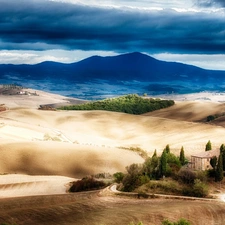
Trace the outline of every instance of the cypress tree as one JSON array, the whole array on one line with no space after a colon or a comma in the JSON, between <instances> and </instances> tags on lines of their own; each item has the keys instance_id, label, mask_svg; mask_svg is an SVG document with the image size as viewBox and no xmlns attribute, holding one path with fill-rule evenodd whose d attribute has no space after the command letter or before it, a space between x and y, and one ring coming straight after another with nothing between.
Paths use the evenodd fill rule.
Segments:
<instances>
[{"instance_id":1,"label":"cypress tree","mask_svg":"<svg viewBox=\"0 0 225 225\"><path fill-rule=\"evenodd\" d=\"M223 143L220 147L220 154L222 154L223 162L223 171L225 171L225 147Z\"/></svg>"},{"instance_id":2,"label":"cypress tree","mask_svg":"<svg viewBox=\"0 0 225 225\"><path fill-rule=\"evenodd\" d=\"M155 150L151 160L151 176L150 178L156 179L160 177L159 170L160 170L159 165L159 157L158 159L157 154L156 150Z\"/></svg>"},{"instance_id":3,"label":"cypress tree","mask_svg":"<svg viewBox=\"0 0 225 225\"><path fill-rule=\"evenodd\" d=\"M165 149L166 151L166 153L170 153L170 148L169 144L167 144Z\"/></svg>"},{"instance_id":4,"label":"cypress tree","mask_svg":"<svg viewBox=\"0 0 225 225\"><path fill-rule=\"evenodd\" d=\"M209 140L206 145L205 150L206 151L212 150L212 148L210 140Z\"/></svg>"},{"instance_id":5,"label":"cypress tree","mask_svg":"<svg viewBox=\"0 0 225 225\"><path fill-rule=\"evenodd\" d=\"M152 157L153 159L153 157L157 157L157 153L156 148Z\"/></svg>"},{"instance_id":6,"label":"cypress tree","mask_svg":"<svg viewBox=\"0 0 225 225\"><path fill-rule=\"evenodd\" d=\"M217 166L216 169L215 177L215 181L218 182L223 180L223 161L222 154L219 155Z\"/></svg>"},{"instance_id":7,"label":"cypress tree","mask_svg":"<svg viewBox=\"0 0 225 225\"><path fill-rule=\"evenodd\" d=\"M163 150L161 157L160 158L160 171L161 177L166 175L167 160L167 153L165 149L164 148L164 152Z\"/></svg>"},{"instance_id":8,"label":"cypress tree","mask_svg":"<svg viewBox=\"0 0 225 225\"><path fill-rule=\"evenodd\" d=\"M222 154L223 164L223 171L225 171L225 151L224 151L220 154Z\"/></svg>"},{"instance_id":9,"label":"cypress tree","mask_svg":"<svg viewBox=\"0 0 225 225\"><path fill-rule=\"evenodd\" d=\"M210 159L210 164L213 168L214 172L215 171L217 163L217 157L215 156Z\"/></svg>"},{"instance_id":10,"label":"cypress tree","mask_svg":"<svg viewBox=\"0 0 225 225\"><path fill-rule=\"evenodd\" d=\"M220 147L220 153L223 153L225 151L225 147L223 143Z\"/></svg>"},{"instance_id":11,"label":"cypress tree","mask_svg":"<svg viewBox=\"0 0 225 225\"><path fill-rule=\"evenodd\" d=\"M184 165L185 163L185 158L183 145L180 152L180 156L179 159L181 163L181 165Z\"/></svg>"}]
</instances>

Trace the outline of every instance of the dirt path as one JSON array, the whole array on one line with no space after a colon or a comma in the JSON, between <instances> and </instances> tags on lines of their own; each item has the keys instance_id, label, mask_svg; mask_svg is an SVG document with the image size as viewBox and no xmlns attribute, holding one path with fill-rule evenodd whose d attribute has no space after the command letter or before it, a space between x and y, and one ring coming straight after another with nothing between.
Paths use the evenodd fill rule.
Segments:
<instances>
[{"instance_id":1,"label":"dirt path","mask_svg":"<svg viewBox=\"0 0 225 225\"><path fill-rule=\"evenodd\" d=\"M185 196L170 195L162 194L154 194L146 193L145 198L154 198L171 199L189 200L192 201L200 201L217 202L225 202L224 196L225 198L225 194L221 193L216 195L215 194L213 198L201 198ZM142 197L139 193L133 192L122 192L117 190L117 186L118 185L114 184L109 187L108 186L108 190L115 194L122 196L127 196L139 198L143 198Z\"/></svg>"}]
</instances>

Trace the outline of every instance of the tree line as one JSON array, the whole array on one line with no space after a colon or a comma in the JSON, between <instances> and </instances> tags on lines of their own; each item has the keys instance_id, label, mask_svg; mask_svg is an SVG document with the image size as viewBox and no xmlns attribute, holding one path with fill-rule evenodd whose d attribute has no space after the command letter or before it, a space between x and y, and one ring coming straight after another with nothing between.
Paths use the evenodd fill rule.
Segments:
<instances>
[{"instance_id":1,"label":"tree line","mask_svg":"<svg viewBox=\"0 0 225 225\"><path fill-rule=\"evenodd\" d=\"M102 100L90 102L87 103L68 106L64 106L58 109L65 110L102 110L119 112L123 112L125 113L138 115L156 110L164 108L166 108L175 104L176 103L172 100L166 100L149 98L145 98L141 97L136 94L131 94L127 95L115 98L109 98Z\"/></svg>"}]
</instances>

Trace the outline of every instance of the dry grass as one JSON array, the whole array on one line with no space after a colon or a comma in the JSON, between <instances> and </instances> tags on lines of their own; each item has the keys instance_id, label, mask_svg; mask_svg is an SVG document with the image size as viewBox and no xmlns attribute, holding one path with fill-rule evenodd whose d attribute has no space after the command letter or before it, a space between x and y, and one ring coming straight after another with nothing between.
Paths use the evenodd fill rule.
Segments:
<instances>
[{"instance_id":1,"label":"dry grass","mask_svg":"<svg viewBox=\"0 0 225 225\"><path fill-rule=\"evenodd\" d=\"M101 111L45 111L37 110L40 104L63 102L63 98L38 92L39 96L24 96L20 98L13 96L0 96L0 100L9 110L0 113L0 156L1 160L0 173L39 175L48 175L48 180L31 177L24 181L21 176L19 180L7 181L7 175L0 176L0 192L2 197L30 195L47 194L65 194L63 195L0 199L0 223L4 222L22 224L85 224L92 224L96 225L105 224L127 224L132 221L141 221L145 224L158 225L165 218L175 221L182 217L191 221L193 225L212 224L222 224L225 219L224 203L191 201L152 199L145 200L129 199L121 197L110 197L94 193L73 194L65 195L67 185L71 178L80 178L90 174L124 172L126 166L135 163L140 163L144 160L136 153L118 147L139 149L145 149L151 157L156 148L159 155L168 143L172 152L178 154L182 145L187 156L204 150L206 142L210 139L214 148L219 147L224 141L225 128L206 124L193 122L225 110L224 105L220 103L204 102L181 102L170 108L140 116ZM52 180L51 175L60 175L57 180Z\"/></svg>"},{"instance_id":2,"label":"dry grass","mask_svg":"<svg viewBox=\"0 0 225 225\"><path fill-rule=\"evenodd\" d=\"M179 153L182 145L187 155L204 150L206 142L210 139L214 148L219 147L224 141L223 136L225 129L218 126L212 126L208 124L189 122L163 118L154 116L138 116L119 113L100 111L86 112L88 111L59 111L55 112L45 111L39 111L35 109L18 109L4 112L1 113L1 120L2 126L0 130L1 136L8 139L28 141L37 140L42 140L46 132L53 140L59 138L63 141L67 142L78 143L81 145L90 145L95 146L135 148L138 147L146 150L151 155L156 148L160 153L168 143L175 154ZM172 114L180 114L175 109Z\"/></svg>"},{"instance_id":3,"label":"dry grass","mask_svg":"<svg viewBox=\"0 0 225 225\"><path fill-rule=\"evenodd\" d=\"M187 121L191 122L204 120L210 115L220 114L225 112L225 105L224 103L205 101L177 101L175 105L169 108L151 112L144 115L148 116L152 116L171 119L183 121Z\"/></svg>"},{"instance_id":4,"label":"dry grass","mask_svg":"<svg viewBox=\"0 0 225 225\"><path fill-rule=\"evenodd\" d=\"M11 222L17 223L18 225L33 224L53 225L57 224L64 225L90 225L88 224L98 225L102 224L107 225L114 225L116 224L127 225L132 221L136 222L141 220L144 224L151 225L161 225L161 221L165 219L176 221L182 217L190 221L192 225L201 225L205 224L210 225L217 224L221 225L224 224L225 218L225 212L224 203L213 202L213 203L208 202L158 199L131 199L133 198L99 196L96 191L90 193L72 194L68 195L42 196L0 200L0 221Z\"/></svg>"},{"instance_id":5,"label":"dry grass","mask_svg":"<svg viewBox=\"0 0 225 225\"><path fill-rule=\"evenodd\" d=\"M15 143L7 142L0 144L0 151L2 163L0 165L0 170L3 173L17 173L37 175L62 175L77 178L81 178L85 176L100 173L114 173L118 171L125 171L125 167L133 163L134 162L139 163L143 162L143 159L135 153L120 149L99 147L88 146L59 142L50 141L40 142L36 142L16 142Z\"/></svg>"}]
</instances>

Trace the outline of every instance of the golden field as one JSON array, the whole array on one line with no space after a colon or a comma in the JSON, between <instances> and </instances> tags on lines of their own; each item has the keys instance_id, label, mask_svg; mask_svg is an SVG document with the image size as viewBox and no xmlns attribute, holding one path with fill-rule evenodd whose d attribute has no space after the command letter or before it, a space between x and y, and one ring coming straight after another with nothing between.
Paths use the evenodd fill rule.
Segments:
<instances>
[{"instance_id":1,"label":"golden field","mask_svg":"<svg viewBox=\"0 0 225 225\"><path fill-rule=\"evenodd\" d=\"M0 167L0 209L0 222L22 224L127 224L132 221L140 220L145 224L160 224L163 218L176 219L183 217L188 219L194 224L221 224L225 221L224 202L201 202L163 199L141 200L117 197L100 193L86 194L66 194L69 183L73 180L89 175L101 173L108 173L112 174L119 171L125 172L125 167L133 163L141 163L145 160L135 152L127 150L131 147L138 147L144 150L151 156L156 148L158 155L168 143L172 152L178 155L183 145L187 157L194 153L203 151L208 140L212 142L213 148L218 148L224 141L225 130L223 123L211 124L203 123L204 119L209 115L225 112L225 104L215 100L208 101L190 98L183 101L177 100L175 106L138 116L120 113L101 111L51 111L37 110L40 104L51 104L68 101L65 97L38 91L38 96L0 96L0 102L8 110L0 112L0 156L1 160Z\"/></svg>"}]
</instances>

